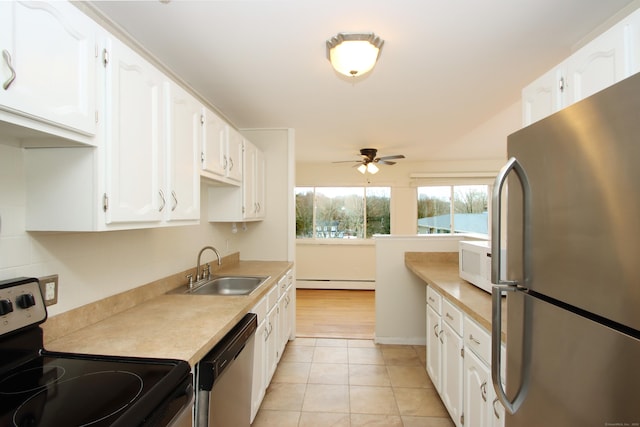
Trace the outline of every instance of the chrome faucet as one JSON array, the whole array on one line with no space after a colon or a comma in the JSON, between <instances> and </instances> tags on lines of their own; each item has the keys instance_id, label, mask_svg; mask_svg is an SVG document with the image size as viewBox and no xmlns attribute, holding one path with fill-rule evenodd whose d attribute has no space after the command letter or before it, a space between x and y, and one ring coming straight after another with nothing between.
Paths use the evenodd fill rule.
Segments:
<instances>
[{"instance_id":1,"label":"chrome faucet","mask_svg":"<svg viewBox=\"0 0 640 427\"><path fill-rule=\"evenodd\" d=\"M196 277L196 281L198 281L205 278L204 275L204 270L202 276L201 278L201 275L200 270L201 256L204 251L208 249L211 249L216 254L218 262L218 266L222 265L221 264L221 257L217 249L212 246L205 246L205 247L201 249L198 255L197 260ZM210 271L207 267L206 271L208 272L208 276L210 276Z\"/></svg>"}]
</instances>

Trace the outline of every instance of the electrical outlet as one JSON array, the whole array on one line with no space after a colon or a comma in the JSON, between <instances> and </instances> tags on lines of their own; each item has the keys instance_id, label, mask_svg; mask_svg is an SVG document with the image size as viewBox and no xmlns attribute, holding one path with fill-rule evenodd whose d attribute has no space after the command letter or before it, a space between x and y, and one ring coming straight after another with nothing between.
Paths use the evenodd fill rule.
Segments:
<instances>
[{"instance_id":1,"label":"electrical outlet","mask_svg":"<svg viewBox=\"0 0 640 427\"><path fill-rule=\"evenodd\" d=\"M41 291L44 298L45 303L46 307L57 303L58 295L58 274L39 278Z\"/></svg>"}]
</instances>

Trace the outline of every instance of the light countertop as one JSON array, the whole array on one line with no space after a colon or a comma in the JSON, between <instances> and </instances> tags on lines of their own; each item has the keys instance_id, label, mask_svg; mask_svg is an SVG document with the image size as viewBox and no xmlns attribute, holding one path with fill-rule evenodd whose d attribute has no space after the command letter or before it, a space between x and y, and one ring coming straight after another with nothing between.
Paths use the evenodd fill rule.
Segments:
<instances>
[{"instance_id":1,"label":"light countertop","mask_svg":"<svg viewBox=\"0 0 640 427\"><path fill-rule=\"evenodd\" d=\"M458 260L458 253L405 252L405 265L415 274L427 284L437 290L441 295L459 308L465 313L490 332L491 328L491 295L459 277ZM506 301L503 297L502 306L502 340L506 341Z\"/></svg>"},{"instance_id":2,"label":"light countertop","mask_svg":"<svg viewBox=\"0 0 640 427\"><path fill-rule=\"evenodd\" d=\"M241 296L162 294L68 334L45 343L45 349L55 351L139 357L171 358L187 361L193 366L240 320L293 265L289 262L272 261L240 261L233 265L225 266L214 274L235 275L270 276L268 280L249 295Z\"/></svg>"}]
</instances>

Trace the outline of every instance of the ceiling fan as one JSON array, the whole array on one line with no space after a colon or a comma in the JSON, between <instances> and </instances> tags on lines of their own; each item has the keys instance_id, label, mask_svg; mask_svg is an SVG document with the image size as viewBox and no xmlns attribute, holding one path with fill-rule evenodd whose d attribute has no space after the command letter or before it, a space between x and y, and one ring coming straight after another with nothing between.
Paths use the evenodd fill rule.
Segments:
<instances>
[{"instance_id":1,"label":"ceiling fan","mask_svg":"<svg viewBox=\"0 0 640 427\"><path fill-rule=\"evenodd\" d=\"M367 172L373 174L377 173L379 169L375 164L393 165L397 162L391 160L402 159L406 157L402 154L378 157L376 157L377 153L377 149L373 148L364 148L360 150L361 160L337 161L332 163L349 163L354 162L360 165L354 165L363 175Z\"/></svg>"}]
</instances>

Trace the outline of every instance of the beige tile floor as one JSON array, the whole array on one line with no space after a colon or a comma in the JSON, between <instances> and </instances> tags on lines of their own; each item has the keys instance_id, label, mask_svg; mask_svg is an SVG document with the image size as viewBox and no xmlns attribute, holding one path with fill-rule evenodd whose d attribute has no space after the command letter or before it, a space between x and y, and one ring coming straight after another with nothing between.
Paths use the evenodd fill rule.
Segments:
<instances>
[{"instance_id":1,"label":"beige tile floor","mask_svg":"<svg viewBox=\"0 0 640 427\"><path fill-rule=\"evenodd\" d=\"M454 427L425 370L425 346L376 345L372 340L298 338L288 343L252 427L350 427L369 426L392 427L400 426L411 427Z\"/></svg>"}]
</instances>

